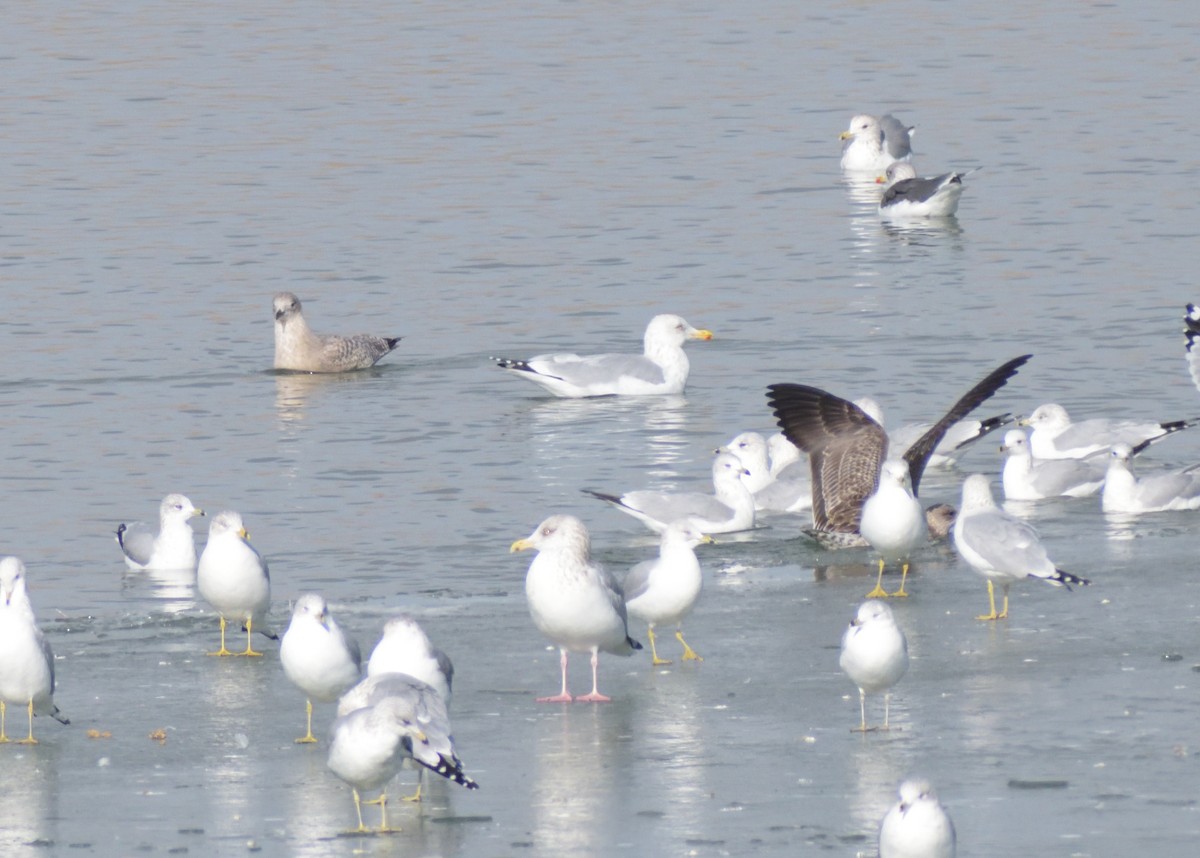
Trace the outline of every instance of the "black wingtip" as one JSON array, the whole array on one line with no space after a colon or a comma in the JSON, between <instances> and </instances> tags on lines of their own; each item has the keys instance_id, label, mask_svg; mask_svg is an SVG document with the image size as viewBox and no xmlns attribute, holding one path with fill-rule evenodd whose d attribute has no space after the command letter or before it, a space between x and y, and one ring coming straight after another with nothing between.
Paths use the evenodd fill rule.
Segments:
<instances>
[{"instance_id":1,"label":"black wingtip","mask_svg":"<svg viewBox=\"0 0 1200 858\"><path fill-rule=\"evenodd\" d=\"M385 342L387 345L389 351L394 350L403 338L401 337L397 337L393 338L385 338Z\"/></svg>"},{"instance_id":2,"label":"black wingtip","mask_svg":"<svg viewBox=\"0 0 1200 858\"><path fill-rule=\"evenodd\" d=\"M589 495L597 499L618 505L622 505L621 497L586 489L580 490L585 494Z\"/></svg>"},{"instance_id":3,"label":"black wingtip","mask_svg":"<svg viewBox=\"0 0 1200 858\"><path fill-rule=\"evenodd\" d=\"M1091 582L1087 579L1072 574L1056 568L1054 577L1047 579L1054 583L1060 584L1070 591L1071 585L1084 586L1089 586Z\"/></svg>"},{"instance_id":4,"label":"black wingtip","mask_svg":"<svg viewBox=\"0 0 1200 858\"><path fill-rule=\"evenodd\" d=\"M116 532L116 537L119 544L124 549L124 535L127 530L126 524L122 523L118 525Z\"/></svg>"}]
</instances>

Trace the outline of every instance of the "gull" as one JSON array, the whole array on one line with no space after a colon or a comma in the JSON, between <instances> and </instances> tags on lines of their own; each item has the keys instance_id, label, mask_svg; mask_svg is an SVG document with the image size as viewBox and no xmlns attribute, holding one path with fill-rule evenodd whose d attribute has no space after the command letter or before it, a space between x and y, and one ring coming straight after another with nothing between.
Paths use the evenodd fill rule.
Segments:
<instances>
[{"instance_id":1,"label":"gull","mask_svg":"<svg viewBox=\"0 0 1200 858\"><path fill-rule=\"evenodd\" d=\"M413 617L406 614L389 619L385 624L382 636L371 653L367 668L367 676L383 673L402 673L413 677L429 685L439 693L448 707L451 701L452 684L454 669L450 658L441 650L433 646L427 635Z\"/></svg>"},{"instance_id":2,"label":"gull","mask_svg":"<svg viewBox=\"0 0 1200 858\"><path fill-rule=\"evenodd\" d=\"M651 320L645 331L643 354L606 354L583 356L571 353L546 354L523 360L498 357L492 358L499 367L539 385L559 397L576 398L615 395L681 394L684 390L690 366L682 345L689 339L712 340L713 332L695 328L678 315L660 314Z\"/></svg>"},{"instance_id":3,"label":"gull","mask_svg":"<svg viewBox=\"0 0 1200 858\"><path fill-rule=\"evenodd\" d=\"M1010 412L983 419L963 418L950 426L931 454L926 467L952 467L965 449L993 431L1012 422L1015 418ZM932 423L915 423L903 425L888 431L889 448L906 450L932 427ZM854 401L864 412L882 426L884 422L882 410L874 399L863 397Z\"/></svg>"},{"instance_id":4,"label":"gull","mask_svg":"<svg viewBox=\"0 0 1200 858\"><path fill-rule=\"evenodd\" d=\"M318 740L312 734L312 701L333 702L359 681L361 673L361 653L357 641L342 630L329 612L325 599L317 593L306 593L297 600L288 629L284 633L280 646L280 661L286 677L307 695L306 705L307 727L305 736L295 739L295 743L314 743Z\"/></svg>"},{"instance_id":5,"label":"gull","mask_svg":"<svg viewBox=\"0 0 1200 858\"><path fill-rule=\"evenodd\" d=\"M199 560L197 572L197 587L200 594L220 615L221 646L219 650L208 655L221 656L235 655L224 646L227 620L233 620L242 624L247 633L247 646L240 656L262 656L260 652L252 651L251 636L256 624L260 633L274 640L278 636L264 625L270 601L270 583L267 563L251 545L241 517L237 512L225 511L215 516L210 525L208 540Z\"/></svg>"},{"instance_id":6,"label":"gull","mask_svg":"<svg viewBox=\"0 0 1200 858\"><path fill-rule=\"evenodd\" d=\"M205 515L204 511L195 507L185 495L172 493L163 498L159 508L160 524L157 534L140 522L130 524L120 523L116 531L116 539L124 554L127 566L133 570L154 569L195 569L197 561L193 532L188 523L191 518Z\"/></svg>"},{"instance_id":7,"label":"gull","mask_svg":"<svg viewBox=\"0 0 1200 858\"><path fill-rule=\"evenodd\" d=\"M316 373L336 373L368 368L394 349L402 338L389 338L363 334L349 336L319 335L310 329L303 315L300 301L292 292L282 292L274 295L275 343L274 369Z\"/></svg>"},{"instance_id":8,"label":"gull","mask_svg":"<svg viewBox=\"0 0 1200 858\"><path fill-rule=\"evenodd\" d=\"M948 538L957 516L957 510L951 505L944 503L938 503L925 508L925 517L928 527L930 541L943 541Z\"/></svg>"},{"instance_id":9,"label":"gull","mask_svg":"<svg viewBox=\"0 0 1200 858\"><path fill-rule=\"evenodd\" d=\"M597 675L599 650L627 657L643 647L628 635L626 609L622 588L612 574L590 558L590 535L580 519L567 515L554 515L543 521L530 536L512 543L511 553L534 548L538 553L527 571L525 590L530 613L536 627L559 648L562 685L559 695L538 698L538 702L572 702L572 697L567 690L568 652L590 652L593 684L591 693L573 698L581 702L609 702L610 698L598 693Z\"/></svg>"},{"instance_id":10,"label":"gull","mask_svg":"<svg viewBox=\"0 0 1200 858\"><path fill-rule=\"evenodd\" d=\"M427 685L402 674L379 674L364 680L346 696L354 696L356 705L345 709L339 703L339 716L333 724L327 765L334 774L351 786L358 822L356 833L367 833L361 813L361 791L381 789L379 798L366 803L379 803L381 810L380 834L397 830L388 826L384 787L398 772L405 761L409 759L469 789L477 789L478 785L466 775L453 747L445 705L440 696ZM369 684L369 689L359 689L365 683Z\"/></svg>"},{"instance_id":11,"label":"gull","mask_svg":"<svg viewBox=\"0 0 1200 858\"><path fill-rule=\"evenodd\" d=\"M907 126L888 113L880 118L865 114L853 116L847 130L841 133L840 138L844 142L841 163L842 169L846 171L878 173L894 162L909 159L912 153L910 137L914 130L913 126Z\"/></svg>"},{"instance_id":12,"label":"gull","mask_svg":"<svg viewBox=\"0 0 1200 858\"><path fill-rule=\"evenodd\" d=\"M1006 500L1031 501L1055 497L1085 497L1096 493L1104 483L1106 463L1103 457L1095 456L1085 459L1039 459L1032 456L1026 433L1018 428L1006 432L1000 451L1006 454L1002 475L1004 493Z\"/></svg>"},{"instance_id":13,"label":"gull","mask_svg":"<svg viewBox=\"0 0 1200 858\"><path fill-rule=\"evenodd\" d=\"M1135 514L1173 510L1200 510L1200 464L1185 469L1166 472L1138 479L1132 472L1130 462L1138 450L1126 444L1117 444L1111 449L1102 495L1102 508L1105 513Z\"/></svg>"},{"instance_id":14,"label":"gull","mask_svg":"<svg viewBox=\"0 0 1200 858\"><path fill-rule=\"evenodd\" d=\"M835 547L867 545L859 527L864 503L878 488L881 465L888 456L888 436L882 426L853 403L814 387L795 384L777 384L768 386L768 400L786 437L809 456L812 479L812 535L822 543ZM919 484L928 460L947 430L1004 385L1032 355L1024 355L999 366L957 401L946 414L902 454L908 467L913 495L919 497Z\"/></svg>"},{"instance_id":15,"label":"gull","mask_svg":"<svg viewBox=\"0 0 1200 858\"><path fill-rule=\"evenodd\" d=\"M753 494L758 492L773 482L774 477L771 471L768 442L760 433L751 431L738 434L726 444L714 451L714 453L728 452L736 456L745 470L741 480L742 484Z\"/></svg>"},{"instance_id":16,"label":"gull","mask_svg":"<svg viewBox=\"0 0 1200 858\"><path fill-rule=\"evenodd\" d=\"M657 624L676 624L676 639L683 645L682 661L703 660L685 641L682 632L682 620L690 613L699 597L702 586L702 571L694 550L700 543L714 543L712 537L699 531L690 519L681 519L671 524L663 533L658 557L635 565L626 575L623 586L628 614L647 623L653 666L664 665L672 663L657 656L654 630Z\"/></svg>"},{"instance_id":17,"label":"gull","mask_svg":"<svg viewBox=\"0 0 1200 858\"><path fill-rule=\"evenodd\" d=\"M37 744L32 728L34 714L47 714L64 725L70 723L54 703L55 676L53 651L38 626L26 589L26 568L19 558L8 556L0 560L0 743L10 742L5 730L7 704L20 705L28 710L28 732L26 738L17 741L21 744Z\"/></svg>"},{"instance_id":18,"label":"gull","mask_svg":"<svg viewBox=\"0 0 1200 858\"><path fill-rule=\"evenodd\" d=\"M865 711L865 698L868 693L885 692L885 718L881 728L869 728L888 730L890 690L906 673L909 661L906 638L895 622L892 612L886 603L872 599L861 604L842 637L839 665L860 690L860 725L857 732L868 732Z\"/></svg>"},{"instance_id":19,"label":"gull","mask_svg":"<svg viewBox=\"0 0 1200 858\"><path fill-rule=\"evenodd\" d=\"M1036 408L1029 417L1018 421L1019 425L1033 427L1029 440L1032 456L1041 459L1081 458L1110 449L1114 444L1125 443L1134 446L1142 442L1159 440L1169 434L1200 424L1200 418L1158 423L1147 421L1120 420L1095 418L1076 423L1072 422L1065 407L1050 402Z\"/></svg>"},{"instance_id":20,"label":"gull","mask_svg":"<svg viewBox=\"0 0 1200 858\"><path fill-rule=\"evenodd\" d=\"M956 858L956 834L952 821L937 796L931 783L925 779L911 778L901 784L898 791L899 800L886 814L881 824L879 835L879 858Z\"/></svg>"},{"instance_id":21,"label":"gull","mask_svg":"<svg viewBox=\"0 0 1200 858\"><path fill-rule=\"evenodd\" d=\"M1035 529L1029 524L1006 513L995 504L987 477L980 474L968 476L963 484L961 508L953 530L954 544L960 556L977 572L987 578L989 595L990 613L976 617L981 620L1005 619L1008 614L1008 595L1011 584L1025 578L1035 578L1070 588L1071 584L1087 586L1090 581L1058 569L1048 557ZM997 614L994 596L994 583L1002 584L1004 597L1003 610Z\"/></svg>"},{"instance_id":22,"label":"gull","mask_svg":"<svg viewBox=\"0 0 1200 858\"><path fill-rule=\"evenodd\" d=\"M713 460L712 473L715 494L711 495L698 492L674 493L640 490L617 496L584 489L585 493L611 504L621 511L636 518L656 533L663 533L672 522L685 517L693 518L698 528L706 533L726 533L751 529L755 524L755 499L741 479L748 473L736 455L720 451Z\"/></svg>"},{"instance_id":23,"label":"gull","mask_svg":"<svg viewBox=\"0 0 1200 858\"><path fill-rule=\"evenodd\" d=\"M881 464L877 489L864 503L861 511L860 530L862 535L880 555L878 576L875 588L867 594L867 598L885 598L890 595L881 587L886 561L902 562L902 577L900 587L891 595L904 598L908 595L904 588L909 568L909 558L912 552L929 540L929 528L924 511L912 491L909 464L902 459L888 459Z\"/></svg>"},{"instance_id":24,"label":"gull","mask_svg":"<svg viewBox=\"0 0 1200 858\"><path fill-rule=\"evenodd\" d=\"M915 168L907 162L895 162L888 166L884 177L880 181L886 181L887 186L879 202L878 210L881 215L891 218L920 217L947 217L955 215L964 186L961 180L975 170L952 172L928 178L918 178Z\"/></svg>"},{"instance_id":25,"label":"gull","mask_svg":"<svg viewBox=\"0 0 1200 858\"><path fill-rule=\"evenodd\" d=\"M756 511L775 512L795 512L811 508L811 483L806 462L801 461L804 455L779 432L766 439L758 432L742 432L719 449L737 456L746 472L742 476L742 482L753 495Z\"/></svg>"},{"instance_id":26,"label":"gull","mask_svg":"<svg viewBox=\"0 0 1200 858\"><path fill-rule=\"evenodd\" d=\"M1185 327L1184 331L1185 337L1185 352L1190 374L1195 386L1200 390L1200 347L1197 347L1197 339L1200 335L1200 308L1190 302L1186 307L1184 319Z\"/></svg>"}]
</instances>

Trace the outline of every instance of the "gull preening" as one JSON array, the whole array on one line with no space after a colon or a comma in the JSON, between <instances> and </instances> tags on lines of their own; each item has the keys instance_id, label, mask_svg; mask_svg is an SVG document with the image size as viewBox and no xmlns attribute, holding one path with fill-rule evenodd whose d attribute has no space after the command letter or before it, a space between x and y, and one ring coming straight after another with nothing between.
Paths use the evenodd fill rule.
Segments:
<instances>
[{"instance_id":1,"label":"gull preening","mask_svg":"<svg viewBox=\"0 0 1200 858\"><path fill-rule=\"evenodd\" d=\"M292 293L284 292L275 295L273 301L275 341L274 369L316 373L337 373L369 368L396 347L401 338L382 337L366 334L346 336L316 334L309 327L302 313L301 301Z\"/></svg>"},{"instance_id":2,"label":"gull preening","mask_svg":"<svg viewBox=\"0 0 1200 858\"><path fill-rule=\"evenodd\" d=\"M919 177L914 167L908 162L895 162L887 167L884 179L887 185L879 201L878 210L881 215L892 218L918 217L922 218L949 217L955 215L964 189L962 179L974 171L952 172L926 178Z\"/></svg>"},{"instance_id":3,"label":"gull preening","mask_svg":"<svg viewBox=\"0 0 1200 858\"><path fill-rule=\"evenodd\" d=\"M892 115L887 114L879 118L871 115L861 114L853 117L846 131L840 133L840 139L844 141L841 162L844 171L880 173L894 162L910 159L912 153L910 137L914 130L915 126L906 126Z\"/></svg>"},{"instance_id":4,"label":"gull preening","mask_svg":"<svg viewBox=\"0 0 1200 858\"><path fill-rule=\"evenodd\" d=\"M1107 461L1101 456L1097 455L1084 459L1038 459L1032 455L1026 434L1022 429L1013 429L1006 432L1001 450L1006 456L1002 472L1002 484L1006 500L1033 501L1056 497L1083 497L1095 494L1104 483Z\"/></svg>"},{"instance_id":5,"label":"gull preening","mask_svg":"<svg viewBox=\"0 0 1200 858\"><path fill-rule=\"evenodd\" d=\"M995 504L987 476L976 474L965 478L962 489L962 503L953 531L954 544L960 556L977 572L986 578L988 585L990 612L976 618L982 620L1005 619L1008 614L1008 595L1012 583L1027 578L1036 578L1070 589L1070 585L1089 585L1089 581L1057 568L1049 558L1036 531L1030 524L1006 513ZM994 583L999 583L1003 590L1003 610L997 613L994 595Z\"/></svg>"},{"instance_id":6,"label":"gull preening","mask_svg":"<svg viewBox=\"0 0 1200 858\"><path fill-rule=\"evenodd\" d=\"M885 714L881 729L889 730L890 690L907 672L909 660L905 635L896 623L892 612L886 603L872 599L861 604L842 637L839 665L860 690L860 732L869 731L865 713L865 700L868 693L884 692Z\"/></svg>"},{"instance_id":7,"label":"gull preening","mask_svg":"<svg viewBox=\"0 0 1200 858\"><path fill-rule=\"evenodd\" d=\"M215 516L210 524L208 540L199 560L197 571L197 588L200 594L220 615L221 647L208 655L221 656L240 655L257 657L263 654L252 649L251 636L255 630L273 640L279 637L264 624L270 603L270 581L267 563L248 541L248 534L238 512L224 511ZM225 647L225 634L228 620L240 624L247 633L246 651L234 654Z\"/></svg>"},{"instance_id":8,"label":"gull preening","mask_svg":"<svg viewBox=\"0 0 1200 858\"><path fill-rule=\"evenodd\" d=\"M280 645L280 659L283 671L289 680L306 694L307 733L295 743L313 743L317 741L312 732L312 699L327 703L336 700L359 681L361 674L361 653L357 641L342 630L329 611L326 601L320 594L308 593L297 599L289 626L282 637Z\"/></svg>"},{"instance_id":9,"label":"gull preening","mask_svg":"<svg viewBox=\"0 0 1200 858\"><path fill-rule=\"evenodd\" d=\"M691 365L682 346L688 339L711 340L713 335L710 330L697 329L677 315L663 314L654 317L645 330L643 354L604 354L584 356L571 353L542 354L525 360L498 357L492 358L498 366L516 376L532 381L559 397L576 398L615 395L640 395L681 394L685 387Z\"/></svg>"},{"instance_id":10,"label":"gull preening","mask_svg":"<svg viewBox=\"0 0 1200 858\"><path fill-rule=\"evenodd\" d=\"M126 564L131 569L179 570L196 568L197 558L193 532L189 523L191 518L205 515L204 511L195 507L185 495L172 493L162 499L159 509L159 528L157 532L140 522L118 524L116 539L124 554Z\"/></svg>"},{"instance_id":11,"label":"gull preening","mask_svg":"<svg viewBox=\"0 0 1200 858\"><path fill-rule=\"evenodd\" d=\"M554 515L542 521L529 537L515 541L510 548L511 553L534 548L538 552L527 572L525 588L530 615L536 627L557 646L560 652L561 690L558 695L538 698L538 702L609 702L610 698L599 693L597 676L600 651L626 656L643 647L628 635L626 608L622 588L612 574L590 558L590 534L582 521L570 515ZM568 652L591 652L592 684L591 693L573 698L567 690Z\"/></svg>"},{"instance_id":12,"label":"gull preening","mask_svg":"<svg viewBox=\"0 0 1200 858\"><path fill-rule=\"evenodd\" d=\"M879 835L879 858L956 858L956 833L951 819L939 800L931 783L924 779L914 778L903 781L898 790L898 801L886 814L881 824Z\"/></svg>"},{"instance_id":13,"label":"gull preening","mask_svg":"<svg viewBox=\"0 0 1200 858\"><path fill-rule=\"evenodd\" d=\"M1029 416L1018 421L1020 425L1033 427L1029 440L1031 454L1037 459L1083 458L1109 449L1115 444L1124 443L1134 446L1146 441L1156 441L1168 435L1200 424L1200 418L1162 422L1094 418L1074 423L1063 406L1052 402L1037 407Z\"/></svg>"},{"instance_id":14,"label":"gull preening","mask_svg":"<svg viewBox=\"0 0 1200 858\"><path fill-rule=\"evenodd\" d=\"M657 656L654 628L659 624L676 626L675 636L683 647L682 660L703 660L685 641L682 631L682 621L692 610L702 590L702 570L694 549L700 544L714 542L712 537L700 531L690 519L682 519L672 523L663 533L658 557L635 565L626 575L623 586L628 614L647 623L653 664L657 666L672 663Z\"/></svg>"},{"instance_id":15,"label":"gull preening","mask_svg":"<svg viewBox=\"0 0 1200 858\"><path fill-rule=\"evenodd\" d=\"M1154 474L1140 479L1132 472L1131 461L1137 450L1126 444L1117 444L1111 449L1102 495L1102 508L1105 513L1134 514L1174 510L1200 510L1200 463L1183 469Z\"/></svg>"},{"instance_id":16,"label":"gull preening","mask_svg":"<svg viewBox=\"0 0 1200 858\"><path fill-rule=\"evenodd\" d=\"M19 558L8 556L0 560L0 744L11 741L6 733L6 717L8 704L26 709L28 717L28 730L26 738L18 740L20 744L38 744L33 734L33 719L35 714L46 714L63 724L70 723L54 703L55 679L54 657L51 647L38 626L27 592L25 566Z\"/></svg>"}]
</instances>

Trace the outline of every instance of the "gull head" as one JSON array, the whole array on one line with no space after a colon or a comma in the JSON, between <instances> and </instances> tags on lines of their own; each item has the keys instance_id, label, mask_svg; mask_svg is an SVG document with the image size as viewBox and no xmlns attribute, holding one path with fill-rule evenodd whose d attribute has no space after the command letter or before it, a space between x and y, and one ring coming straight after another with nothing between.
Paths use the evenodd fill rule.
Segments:
<instances>
[{"instance_id":1,"label":"gull head","mask_svg":"<svg viewBox=\"0 0 1200 858\"><path fill-rule=\"evenodd\" d=\"M584 557L590 555L590 536L584 523L574 516L559 514L546 519L526 538L515 541L510 548L510 553L532 549L542 552L547 551L570 551Z\"/></svg>"},{"instance_id":2,"label":"gull head","mask_svg":"<svg viewBox=\"0 0 1200 858\"><path fill-rule=\"evenodd\" d=\"M300 618L310 618L322 626L328 628L326 622L328 614L327 603L323 597L315 593L308 593L301 596L297 601L293 609L293 620Z\"/></svg>"},{"instance_id":3,"label":"gull head","mask_svg":"<svg viewBox=\"0 0 1200 858\"><path fill-rule=\"evenodd\" d=\"M232 534L244 540L248 539L249 534L245 528L240 514L233 511L224 511L217 514L212 520L209 530L209 537L212 538Z\"/></svg>"},{"instance_id":4,"label":"gull head","mask_svg":"<svg viewBox=\"0 0 1200 858\"><path fill-rule=\"evenodd\" d=\"M13 597L25 592L25 567L22 561L14 556L6 556L0 562L0 599L5 607L12 605Z\"/></svg>"},{"instance_id":5,"label":"gull head","mask_svg":"<svg viewBox=\"0 0 1200 858\"><path fill-rule=\"evenodd\" d=\"M188 497L181 494L174 493L166 496L160 504L160 520L177 519L185 521L193 517L206 515L203 510L195 507Z\"/></svg>"},{"instance_id":6,"label":"gull head","mask_svg":"<svg viewBox=\"0 0 1200 858\"><path fill-rule=\"evenodd\" d=\"M893 613L887 604L879 600L872 599L862 603L850 623L851 626L863 626L875 622L894 622Z\"/></svg>"},{"instance_id":7,"label":"gull head","mask_svg":"<svg viewBox=\"0 0 1200 858\"><path fill-rule=\"evenodd\" d=\"M1022 418L1018 420L1018 425L1025 426L1031 426L1037 429L1064 429L1070 425L1070 418L1065 408L1058 404L1048 403L1037 407L1028 418Z\"/></svg>"},{"instance_id":8,"label":"gull head","mask_svg":"<svg viewBox=\"0 0 1200 858\"><path fill-rule=\"evenodd\" d=\"M289 292L282 292L275 295L273 299L274 320L283 327L291 319L301 315L301 303L297 296Z\"/></svg>"},{"instance_id":9,"label":"gull head","mask_svg":"<svg viewBox=\"0 0 1200 858\"><path fill-rule=\"evenodd\" d=\"M1018 429L1014 430L1008 430L1005 434L1003 444L999 447L1000 452L1013 456L1029 455L1028 440L1024 431Z\"/></svg>"}]
</instances>

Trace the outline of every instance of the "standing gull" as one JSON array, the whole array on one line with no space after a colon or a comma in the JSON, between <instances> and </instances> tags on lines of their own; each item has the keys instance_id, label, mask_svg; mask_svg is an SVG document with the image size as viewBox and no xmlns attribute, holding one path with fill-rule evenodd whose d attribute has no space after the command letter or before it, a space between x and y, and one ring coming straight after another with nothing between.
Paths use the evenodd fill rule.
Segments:
<instances>
[{"instance_id":1,"label":"standing gull","mask_svg":"<svg viewBox=\"0 0 1200 858\"><path fill-rule=\"evenodd\" d=\"M401 673L414 677L435 689L442 697L448 709L451 699L454 666L446 653L435 647L419 624L410 615L404 614L389 619L385 624L382 635L369 657L367 668L367 676L383 673Z\"/></svg>"},{"instance_id":2,"label":"standing gull","mask_svg":"<svg viewBox=\"0 0 1200 858\"><path fill-rule=\"evenodd\" d=\"M913 778L903 781L898 790L899 800L886 814L881 824L879 835L879 858L956 858L956 834L952 821L937 796L931 783L925 779Z\"/></svg>"},{"instance_id":3,"label":"standing gull","mask_svg":"<svg viewBox=\"0 0 1200 858\"><path fill-rule=\"evenodd\" d=\"M528 359L493 358L499 367L539 385L559 397L576 398L615 395L681 394L684 390L690 367L683 345L689 339L712 340L713 332L695 328L677 315L663 314L653 317L645 331L643 354L606 354L583 356L571 353L544 354Z\"/></svg>"},{"instance_id":4,"label":"standing gull","mask_svg":"<svg viewBox=\"0 0 1200 858\"><path fill-rule=\"evenodd\" d=\"M343 631L329 612L325 599L315 592L301 595L295 604L290 624L282 638L280 646L280 661L286 677L307 695L306 706L307 729L305 736L295 739L296 743L313 743L317 741L312 732L312 701L333 702L359 681L361 670L361 655L358 643Z\"/></svg>"},{"instance_id":5,"label":"standing gull","mask_svg":"<svg viewBox=\"0 0 1200 858\"><path fill-rule=\"evenodd\" d=\"M865 114L853 116L847 130L841 133L840 138L843 142L841 165L843 171L879 173L896 161L908 160L912 154L910 135L914 130L914 126L906 126L889 113L880 118Z\"/></svg>"},{"instance_id":6,"label":"standing gull","mask_svg":"<svg viewBox=\"0 0 1200 858\"><path fill-rule=\"evenodd\" d=\"M204 511L195 507L187 497L181 494L169 494L162 501L159 508L160 524L157 534L141 522L129 524L120 523L116 531L116 539L124 554L127 566L133 570L154 569L172 570L195 569L197 560L193 531L188 523L191 518L205 515Z\"/></svg>"},{"instance_id":7,"label":"standing gull","mask_svg":"<svg viewBox=\"0 0 1200 858\"><path fill-rule=\"evenodd\" d=\"M973 171L947 173L928 178L918 178L915 168L907 162L896 162L887 167L885 177L887 185L880 199L878 209L881 215L891 218L919 217L924 218L955 216L964 187L962 179Z\"/></svg>"},{"instance_id":8,"label":"standing gull","mask_svg":"<svg viewBox=\"0 0 1200 858\"><path fill-rule=\"evenodd\" d=\"M885 602L870 600L861 604L842 637L839 665L860 690L860 732L868 731L865 713L865 700L868 693L885 692L885 718L881 729L888 730L890 690L906 673L909 660L905 635L896 624L891 610Z\"/></svg>"},{"instance_id":9,"label":"standing gull","mask_svg":"<svg viewBox=\"0 0 1200 858\"><path fill-rule=\"evenodd\" d=\"M1029 439L1032 456L1041 459L1082 458L1107 450L1116 443L1125 443L1134 446L1145 441L1156 441L1170 434L1200 424L1200 418L1159 423L1148 421L1120 420L1096 418L1074 423L1063 406L1049 402L1036 408L1029 417L1019 420L1019 425L1033 427Z\"/></svg>"},{"instance_id":10,"label":"standing gull","mask_svg":"<svg viewBox=\"0 0 1200 858\"><path fill-rule=\"evenodd\" d=\"M917 548L927 543L929 536L929 525L924 511L912 491L908 464L902 459L889 459L882 462L877 489L863 504L860 525L862 535L880 555L876 587L867 594L868 598L885 598L890 595L882 589L883 572L887 561L902 563L902 575L900 587L891 596L902 597L908 596L904 588L909 570L909 558Z\"/></svg>"},{"instance_id":11,"label":"standing gull","mask_svg":"<svg viewBox=\"0 0 1200 858\"><path fill-rule=\"evenodd\" d=\"M259 632L274 640L278 636L264 625L270 601L270 583L267 563L248 541L248 536L239 513L227 510L215 516L210 525L208 540L198 563L197 586L200 595L220 613L221 646L219 650L208 655L221 656L235 655L225 647L225 632L228 619L241 623L247 634L247 646L240 656L262 656L260 652L252 651L251 636L256 625Z\"/></svg>"},{"instance_id":12,"label":"standing gull","mask_svg":"<svg viewBox=\"0 0 1200 858\"><path fill-rule=\"evenodd\" d=\"M687 517L693 518L697 528L706 533L726 533L752 529L755 524L755 499L742 480L748 472L736 455L720 451L713 460L712 475L715 493L711 495L698 492L675 493L640 490L626 493L619 496L584 490L588 494L611 504L621 511L638 519L656 533L663 533L672 522Z\"/></svg>"},{"instance_id":13,"label":"standing gull","mask_svg":"<svg viewBox=\"0 0 1200 858\"><path fill-rule=\"evenodd\" d=\"M1002 483L1006 500L1031 501L1057 497L1083 497L1095 494L1105 481L1106 459L1098 455L1085 459L1038 459L1032 456L1026 433L1018 428L1006 432L1000 451L1006 454L1002 474Z\"/></svg>"},{"instance_id":14,"label":"standing gull","mask_svg":"<svg viewBox=\"0 0 1200 858\"><path fill-rule=\"evenodd\" d=\"M657 624L676 624L676 639L683 645L682 660L703 660L685 641L682 632L682 620L690 613L699 597L702 586L702 571L694 550L700 543L714 543L712 537L700 532L690 519L681 519L671 524L662 535L658 557L635 565L625 577L624 586L626 606L629 614L647 623L653 664L657 666L672 663L657 656L654 630Z\"/></svg>"},{"instance_id":15,"label":"standing gull","mask_svg":"<svg viewBox=\"0 0 1200 858\"><path fill-rule=\"evenodd\" d=\"M958 553L972 568L988 580L990 613L976 617L981 620L1005 619L1008 614L1008 595L1011 583L1027 578L1039 578L1057 586L1088 585L1089 581L1056 568L1048 557L1035 529L1029 524L1006 513L995 504L987 477L980 474L968 476L963 484L961 508L953 530L953 540ZM1001 584L1004 596L1003 610L997 614L994 596L994 583Z\"/></svg>"},{"instance_id":16,"label":"standing gull","mask_svg":"<svg viewBox=\"0 0 1200 858\"><path fill-rule=\"evenodd\" d=\"M9 743L5 725L8 704L19 705L28 710L28 732L26 738L19 740L20 744L37 744L32 728L34 714L48 714L62 724L70 724L52 700L55 687L54 657L50 646L36 623L35 615L26 590L26 569L18 558L10 556L0 560L0 743Z\"/></svg>"},{"instance_id":17,"label":"standing gull","mask_svg":"<svg viewBox=\"0 0 1200 858\"><path fill-rule=\"evenodd\" d=\"M591 692L573 699L582 702L609 702L610 698L598 693L597 675L599 650L627 657L643 647L628 635L626 607L621 586L612 575L590 558L590 535L579 518L567 515L554 515L542 522L531 535L512 544L511 552L535 549L538 553L529 567L526 578L526 595L531 616L536 627L560 649L561 691L555 696L538 698L538 702L571 702L573 698L567 691L568 652L590 652L593 684Z\"/></svg>"},{"instance_id":18,"label":"standing gull","mask_svg":"<svg viewBox=\"0 0 1200 858\"><path fill-rule=\"evenodd\" d=\"M282 292L274 296L273 303L275 326L275 369L317 373L336 373L369 368L396 347L400 339L361 334L344 337L335 335L318 335L310 329L303 315L300 300L291 292Z\"/></svg>"},{"instance_id":19,"label":"standing gull","mask_svg":"<svg viewBox=\"0 0 1200 858\"><path fill-rule=\"evenodd\" d=\"M1102 495L1102 508L1105 513L1134 514L1173 510L1200 510L1200 465L1193 465L1186 469L1164 472L1139 479L1132 471L1130 461L1138 450L1126 444L1116 444L1111 450Z\"/></svg>"}]
</instances>

